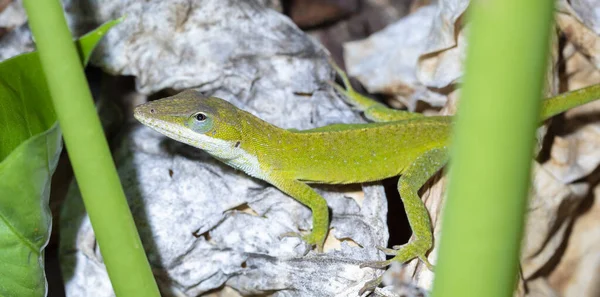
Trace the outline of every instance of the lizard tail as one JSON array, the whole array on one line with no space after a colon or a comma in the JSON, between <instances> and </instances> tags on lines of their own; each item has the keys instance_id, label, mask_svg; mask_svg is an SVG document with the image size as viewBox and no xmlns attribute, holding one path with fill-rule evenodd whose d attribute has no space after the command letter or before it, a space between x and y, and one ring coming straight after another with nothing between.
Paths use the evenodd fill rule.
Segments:
<instances>
[{"instance_id":1,"label":"lizard tail","mask_svg":"<svg viewBox=\"0 0 600 297\"><path fill-rule=\"evenodd\" d=\"M596 84L588 87L564 93L547 99L542 102L541 117L542 121L567 110L595 100L600 99L600 84Z\"/></svg>"}]
</instances>

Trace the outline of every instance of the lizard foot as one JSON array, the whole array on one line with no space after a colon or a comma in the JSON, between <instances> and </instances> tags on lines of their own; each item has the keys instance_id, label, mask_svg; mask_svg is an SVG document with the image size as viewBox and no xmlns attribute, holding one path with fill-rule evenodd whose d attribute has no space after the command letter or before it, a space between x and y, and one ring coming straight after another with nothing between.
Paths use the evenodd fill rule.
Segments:
<instances>
[{"instance_id":1,"label":"lizard foot","mask_svg":"<svg viewBox=\"0 0 600 297\"><path fill-rule=\"evenodd\" d=\"M348 85L345 84L342 86L333 81L327 81L326 83L333 87L335 89L341 94L343 95L342 98L346 103L352 105L350 106L354 106L357 105L355 97L359 96L360 94L354 90L352 86L348 84Z\"/></svg>"},{"instance_id":2,"label":"lizard foot","mask_svg":"<svg viewBox=\"0 0 600 297\"><path fill-rule=\"evenodd\" d=\"M373 292L378 285L382 282L383 276L382 274L381 276L380 276L365 283L363 287L359 290L359 296L361 296L366 292Z\"/></svg>"},{"instance_id":3,"label":"lizard foot","mask_svg":"<svg viewBox=\"0 0 600 297\"><path fill-rule=\"evenodd\" d=\"M357 105L360 100L362 95L353 88L347 75L333 60L334 59L329 58L329 62L330 64L337 74L342 80L342 85L337 84L333 81L327 81L327 83L335 89L341 94L344 95L343 98L347 103L353 106Z\"/></svg>"},{"instance_id":4,"label":"lizard foot","mask_svg":"<svg viewBox=\"0 0 600 297\"><path fill-rule=\"evenodd\" d=\"M393 258L388 260L382 261L375 261L362 263L359 267L367 267L376 268L380 269L388 266L394 261L404 263L410 260L415 258L419 258L425 265L429 270L434 271L434 266L427 260L426 254L429 248L425 247L417 241L412 241L406 244L398 246L394 246L390 249L381 247L376 247L381 251L390 256L394 256Z\"/></svg>"},{"instance_id":5,"label":"lizard foot","mask_svg":"<svg viewBox=\"0 0 600 297\"><path fill-rule=\"evenodd\" d=\"M309 234L303 235L297 232L287 232L279 236L282 237L295 237L300 238L305 242L311 246L311 247L316 245L317 249L319 253L323 252L323 247L325 239L325 236L317 234L316 235L314 231Z\"/></svg>"}]
</instances>

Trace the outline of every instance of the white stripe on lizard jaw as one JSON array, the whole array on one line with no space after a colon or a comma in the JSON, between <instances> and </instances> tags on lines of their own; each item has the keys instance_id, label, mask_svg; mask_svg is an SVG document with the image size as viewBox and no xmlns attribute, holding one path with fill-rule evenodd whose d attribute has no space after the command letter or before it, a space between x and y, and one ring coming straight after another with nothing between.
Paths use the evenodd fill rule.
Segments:
<instances>
[{"instance_id":1,"label":"white stripe on lizard jaw","mask_svg":"<svg viewBox=\"0 0 600 297\"><path fill-rule=\"evenodd\" d=\"M173 139L201 149L230 166L236 169L244 171L248 175L264 180L267 176L265 172L261 170L260 165L256 156L249 153L240 147L233 141L228 141L212 137L194 132L186 127L181 127L175 124L149 118L144 118L143 123L162 134Z\"/></svg>"}]
</instances>

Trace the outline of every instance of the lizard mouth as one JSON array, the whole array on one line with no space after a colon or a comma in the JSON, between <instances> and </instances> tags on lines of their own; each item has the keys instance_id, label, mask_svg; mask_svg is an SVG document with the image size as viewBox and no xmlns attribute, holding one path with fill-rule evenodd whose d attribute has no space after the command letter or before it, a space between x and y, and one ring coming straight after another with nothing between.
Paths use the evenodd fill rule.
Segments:
<instances>
[{"instance_id":1,"label":"lizard mouth","mask_svg":"<svg viewBox=\"0 0 600 297\"><path fill-rule=\"evenodd\" d=\"M166 121L160 119L154 118L147 116L148 113L153 114L155 109L148 108L144 105L137 106L134 110L134 118L144 125L168 137L177 141L187 143L185 144L193 145L194 139L187 135L185 127Z\"/></svg>"},{"instance_id":2,"label":"lizard mouth","mask_svg":"<svg viewBox=\"0 0 600 297\"><path fill-rule=\"evenodd\" d=\"M175 124L160 120L148 118L142 115L138 117L134 112L134 117L144 125L159 133L164 135L171 139L204 149L196 145L197 140L188 135L185 127L174 127L177 125ZM179 132L173 132L177 130Z\"/></svg>"},{"instance_id":3,"label":"lizard mouth","mask_svg":"<svg viewBox=\"0 0 600 297\"><path fill-rule=\"evenodd\" d=\"M134 110L134 117L144 125L159 133L164 135L169 138L203 150L216 157L224 160L228 160L236 157L237 155L233 149L233 142L228 141L215 138L202 134L194 132L186 127L172 122L146 116L146 112L137 108Z\"/></svg>"}]
</instances>

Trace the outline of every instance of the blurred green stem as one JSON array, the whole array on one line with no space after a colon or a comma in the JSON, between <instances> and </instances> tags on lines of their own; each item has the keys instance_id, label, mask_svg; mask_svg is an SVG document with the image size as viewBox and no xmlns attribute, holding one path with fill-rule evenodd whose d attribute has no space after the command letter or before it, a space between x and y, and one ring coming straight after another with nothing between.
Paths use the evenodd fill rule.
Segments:
<instances>
[{"instance_id":1,"label":"blurred green stem","mask_svg":"<svg viewBox=\"0 0 600 297\"><path fill-rule=\"evenodd\" d=\"M116 295L124 297L151 297L160 295L133 220L102 129L72 37L67 27L60 2L56 0L37 1L33 0L25 0L24 5L29 17L29 25L35 38L38 51L59 122L76 178Z\"/></svg>"},{"instance_id":2,"label":"blurred green stem","mask_svg":"<svg viewBox=\"0 0 600 297\"><path fill-rule=\"evenodd\" d=\"M433 291L434 297L449 296L506 297L511 296L515 287L521 238L527 199L535 131L538 122L541 93L547 60L554 1L544 0L480 0L471 2L469 14L471 21L465 80L453 135L449 173L448 197L444 212L439 257Z\"/></svg>"}]
</instances>

